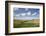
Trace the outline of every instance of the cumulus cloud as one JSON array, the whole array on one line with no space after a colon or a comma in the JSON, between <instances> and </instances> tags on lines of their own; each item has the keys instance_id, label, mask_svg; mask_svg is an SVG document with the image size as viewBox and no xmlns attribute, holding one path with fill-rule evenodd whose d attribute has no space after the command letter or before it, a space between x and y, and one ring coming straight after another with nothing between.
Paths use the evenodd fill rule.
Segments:
<instances>
[{"instance_id":1,"label":"cumulus cloud","mask_svg":"<svg viewBox=\"0 0 46 36\"><path fill-rule=\"evenodd\" d=\"M27 16L31 15L31 12L27 12L27 13L16 14L16 16L21 16L19 15L24 16L29 15Z\"/></svg>"},{"instance_id":2,"label":"cumulus cloud","mask_svg":"<svg viewBox=\"0 0 46 36\"><path fill-rule=\"evenodd\" d=\"M16 14L16 16L20 16L20 14Z\"/></svg>"},{"instance_id":3,"label":"cumulus cloud","mask_svg":"<svg viewBox=\"0 0 46 36\"><path fill-rule=\"evenodd\" d=\"M36 12L32 14L32 16L38 14Z\"/></svg>"},{"instance_id":4,"label":"cumulus cloud","mask_svg":"<svg viewBox=\"0 0 46 36\"><path fill-rule=\"evenodd\" d=\"M19 15L24 16L26 15L26 13L22 13Z\"/></svg>"},{"instance_id":5,"label":"cumulus cloud","mask_svg":"<svg viewBox=\"0 0 46 36\"><path fill-rule=\"evenodd\" d=\"M25 16L26 14L27 13L23 13L19 14L16 14L17 17L21 15L21 16Z\"/></svg>"},{"instance_id":6,"label":"cumulus cloud","mask_svg":"<svg viewBox=\"0 0 46 36\"><path fill-rule=\"evenodd\" d=\"M27 15L31 15L31 12L28 12Z\"/></svg>"}]
</instances>

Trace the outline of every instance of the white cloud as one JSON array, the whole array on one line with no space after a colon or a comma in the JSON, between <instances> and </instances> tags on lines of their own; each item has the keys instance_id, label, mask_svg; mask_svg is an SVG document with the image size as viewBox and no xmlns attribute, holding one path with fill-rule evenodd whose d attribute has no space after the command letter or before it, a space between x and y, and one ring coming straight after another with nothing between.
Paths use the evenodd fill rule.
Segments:
<instances>
[{"instance_id":1,"label":"white cloud","mask_svg":"<svg viewBox=\"0 0 46 36\"><path fill-rule=\"evenodd\" d=\"M38 14L36 12L32 14L32 16Z\"/></svg>"},{"instance_id":2,"label":"white cloud","mask_svg":"<svg viewBox=\"0 0 46 36\"><path fill-rule=\"evenodd\" d=\"M32 20L32 17L18 17L17 19L17 17L14 19L21 20Z\"/></svg>"},{"instance_id":3,"label":"white cloud","mask_svg":"<svg viewBox=\"0 0 46 36\"><path fill-rule=\"evenodd\" d=\"M27 15L31 15L31 12L28 12Z\"/></svg>"},{"instance_id":4,"label":"white cloud","mask_svg":"<svg viewBox=\"0 0 46 36\"><path fill-rule=\"evenodd\" d=\"M15 15L18 16L20 16L20 14Z\"/></svg>"},{"instance_id":5,"label":"white cloud","mask_svg":"<svg viewBox=\"0 0 46 36\"><path fill-rule=\"evenodd\" d=\"M26 13L22 13L19 15L24 16L26 15Z\"/></svg>"}]
</instances>

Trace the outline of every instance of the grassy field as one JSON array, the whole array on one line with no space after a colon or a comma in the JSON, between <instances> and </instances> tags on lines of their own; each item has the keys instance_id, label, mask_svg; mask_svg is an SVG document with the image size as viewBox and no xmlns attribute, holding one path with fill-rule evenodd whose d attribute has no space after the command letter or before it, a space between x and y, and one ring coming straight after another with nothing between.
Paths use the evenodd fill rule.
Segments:
<instances>
[{"instance_id":1,"label":"grassy field","mask_svg":"<svg viewBox=\"0 0 46 36\"><path fill-rule=\"evenodd\" d=\"M31 27L39 27L39 19L35 20L37 19L33 20L14 20L14 28L20 28Z\"/></svg>"}]
</instances>

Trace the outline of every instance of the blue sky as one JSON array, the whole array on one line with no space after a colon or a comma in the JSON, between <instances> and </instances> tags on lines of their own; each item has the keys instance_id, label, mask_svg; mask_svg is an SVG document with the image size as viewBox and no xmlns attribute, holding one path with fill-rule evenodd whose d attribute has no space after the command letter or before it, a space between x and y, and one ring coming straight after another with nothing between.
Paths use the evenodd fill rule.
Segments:
<instances>
[{"instance_id":1,"label":"blue sky","mask_svg":"<svg viewBox=\"0 0 46 36\"><path fill-rule=\"evenodd\" d=\"M23 20L21 19L26 20L37 19L39 18L39 9L37 8L15 8L17 7L13 8L13 13L14 11L13 16L17 18L15 19L17 19L20 20L18 19Z\"/></svg>"}]
</instances>

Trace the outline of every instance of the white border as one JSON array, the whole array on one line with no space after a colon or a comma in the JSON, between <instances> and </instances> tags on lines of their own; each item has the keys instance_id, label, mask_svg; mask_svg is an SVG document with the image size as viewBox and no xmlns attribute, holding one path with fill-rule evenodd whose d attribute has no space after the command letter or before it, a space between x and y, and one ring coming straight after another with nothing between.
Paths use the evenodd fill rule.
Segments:
<instances>
[{"instance_id":1,"label":"white border","mask_svg":"<svg viewBox=\"0 0 46 36\"><path fill-rule=\"evenodd\" d=\"M9 13L10 20L8 21L10 21L9 25L10 25L9 29L10 27L10 32L8 33L12 33L23 32L28 32L39 31L43 31L43 6L41 5L36 6L38 5L31 5L33 4L29 5L24 5L18 4L12 5L12 3L9 7L11 8L9 8L10 12L9 11L10 15ZM17 7L24 8L39 8L40 10L40 27L37 27L33 28L35 27L31 28L13 28L13 7Z\"/></svg>"}]
</instances>

